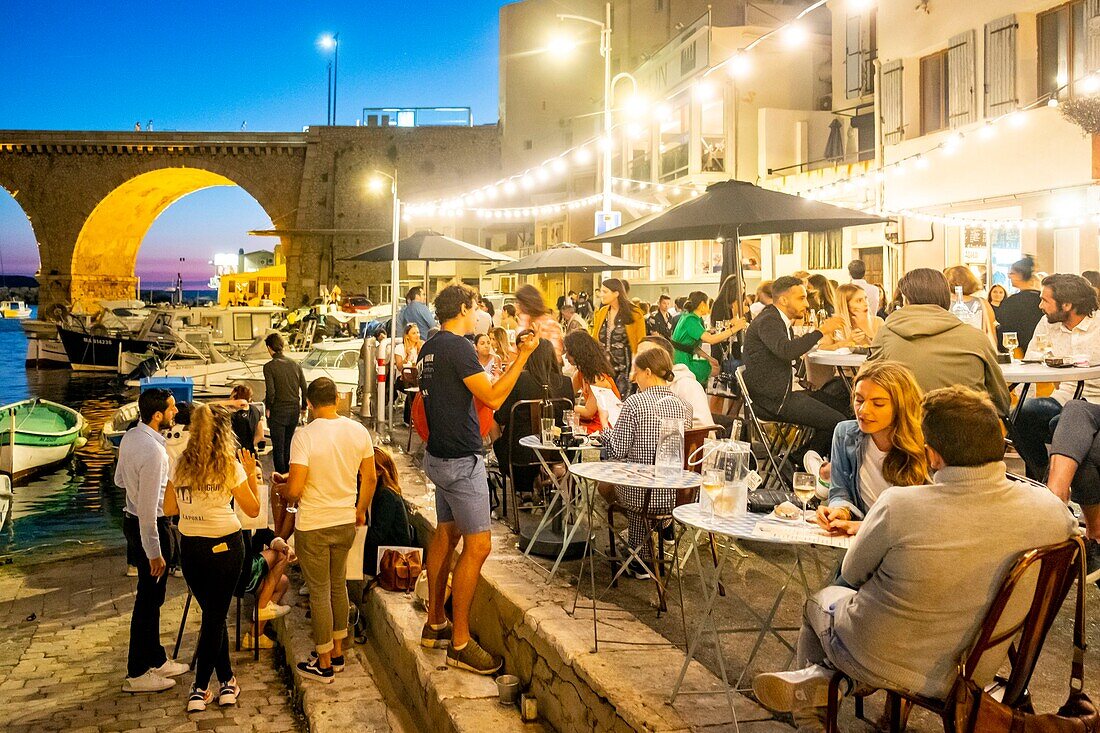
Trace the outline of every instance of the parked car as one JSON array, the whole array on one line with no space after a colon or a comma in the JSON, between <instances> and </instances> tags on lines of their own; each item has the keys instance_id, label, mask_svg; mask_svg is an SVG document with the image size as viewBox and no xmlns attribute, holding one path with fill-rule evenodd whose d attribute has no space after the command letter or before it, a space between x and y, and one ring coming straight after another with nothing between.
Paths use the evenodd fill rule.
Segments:
<instances>
[{"instance_id":1,"label":"parked car","mask_svg":"<svg viewBox=\"0 0 1100 733\"><path fill-rule=\"evenodd\" d=\"M344 297L341 303L341 309L345 312L354 313L368 310L374 306L373 302L365 296L355 295Z\"/></svg>"}]
</instances>

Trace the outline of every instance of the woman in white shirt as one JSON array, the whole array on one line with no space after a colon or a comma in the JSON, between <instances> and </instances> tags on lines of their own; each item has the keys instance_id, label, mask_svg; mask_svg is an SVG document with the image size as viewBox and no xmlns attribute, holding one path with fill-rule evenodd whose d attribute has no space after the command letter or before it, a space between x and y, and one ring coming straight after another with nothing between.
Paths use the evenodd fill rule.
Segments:
<instances>
[{"instance_id":1,"label":"woman in white shirt","mask_svg":"<svg viewBox=\"0 0 1100 733\"><path fill-rule=\"evenodd\" d=\"M415 385L415 383L407 384L403 376L403 371L406 366L415 368L418 358L420 349L423 344L418 324L410 323L406 325L402 340L396 347L394 351L394 363L396 371L395 390L403 391ZM411 411L414 395L407 392L403 412L403 418L406 425L411 425Z\"/></svg>"},{"instance_id":2,"label":"woman in white shirt","mask_svg":"<svg viewBox=\"0 0 1100 733\"><path fill-rule=\"evenodd\" d=\"M896 361L867 362L857 374L853 388L853 402L856 420L839 422L834 431L830 463L822 466L820 476L831 481L828 500L817 511L817 522L823 528L837 534L855 535L866 513L885 490L892 486L911 486L929 483L921 424L921 391L911 371Z\"/></svg>"},{"instance_id":3,"label":"woman in white shirt","mask_svg":"<svg viewBox=\"0 0 1100 733\"><path fill-rule=\"evenodd\" d=\"M215 414L209 406L199 405L192 409L189 440L169 479L164 501L165 516L179 514L180 552L184 576L203 613L196 657L196 677L187 704L187 712L203 711L215 698L209 679L216 671L219 684L218 705L234 705L240 693L230 663L226 619L234 590L241 575L245 554L240 522L230 502L234 500L246 515L254 517L260 513L255 461L251 453L242 449L234 452L236 443L228 415L220 410Z\"/></svg>"}]
</instances>

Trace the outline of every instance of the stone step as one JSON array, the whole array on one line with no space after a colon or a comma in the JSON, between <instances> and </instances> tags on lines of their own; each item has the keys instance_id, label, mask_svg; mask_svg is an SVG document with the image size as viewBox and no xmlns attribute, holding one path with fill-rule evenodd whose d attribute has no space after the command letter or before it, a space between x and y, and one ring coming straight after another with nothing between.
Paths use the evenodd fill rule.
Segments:
<instances>
[{"instance_id":1,"label":"stone step","mask_svg":"<svg viewBox=\"0 0 1100 733\"><path fill-rule=\"evenodd\" d=\"M594 654L592 605L571 615L576 587L558 579L547 584L545 575L517 550L515 537L499 521L493 524L493 552L483 568L471 615L472 632L485 648L505 658L505 671L519 676L523 689L537 698L540 717L557 731L713 731L734 729L719 678L695 661L689 667L682 690L705 693L680 696L674 705L667 702L685 653L627 612L613 607L614 594L600 602L600 649ZM434 501L421 473L406 454L394 455L401 477L402 491L421 541L426 544L435 530ZM762 708L741 695L734 696L740 730L757 732L790 730ZM408 622L418 636L425 615L421 614Z\"/></svg>"}]
</instances>

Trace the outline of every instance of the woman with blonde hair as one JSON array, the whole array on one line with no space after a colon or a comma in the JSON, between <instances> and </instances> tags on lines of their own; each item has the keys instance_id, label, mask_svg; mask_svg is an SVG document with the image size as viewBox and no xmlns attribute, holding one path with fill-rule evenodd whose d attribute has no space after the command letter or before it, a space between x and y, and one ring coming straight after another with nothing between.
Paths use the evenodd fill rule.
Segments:
<instances>
[{"instance_id":1,"label":"woman with blonde hair","mask_svg":"<svg viewBox=\"0 0 1100 733\"><path fill-rule=\"evenodd\" d=\"M973 314L977 314L976 321L980 322L980 329L989 337L991 342L996 346L998 342L996 330L997 320L992 307L986 300L972 295L982 289L982 283L968 266L962 265L957 265L944 270L944 274L950 284L953 304L957 287L962 288L963 302Z\"/></svg>"},{"instance_id":2,"label":"woman with blonde hair","mask_svg":"<svg viewBox=\"0 0 1100 733\"><path fill-rule=\"evenodd\" d=\"M507 330L503 327L494 327L489 333L492 350L494 354L500 363L502 371L506 370L516 358L516 352L509 339Z\"/></svg>"},{"instance_id":3,"label":"woman with blonde hair","mask_svg":"<svg viewBox=\"0 0 1100 733\"><path fill-rule=\"evenodd\" d=\"M830 463L821 466L819 476L830 481L828 501L819 507L816 520L821 527L835 534L855 535L864 516L882 493L892 486L922 485L929 482L929 472L921 427L921 407L922 393L911 371L899 362L882 361L865 363L855 378L853 389L853 405L856 419L839 423L834 430Z\"/></svg>"},{"instance_id":4,"label":"woman with blonde hair","mask_svg":"<svg viewBox=\"0 0 1100 733\"><path fill-rule=\"evenodd\" d=\"M868 347L884 321L876 315L869 312L866 292L861 286L848 283L839 286L837 290L836 313L844 322L841 330L833 334L826 334L819 344L820 349L830 350L846 347Z\"/></svg>"},{"instance_id":5,"label":"woman with blonde hair","mask_svg":"<svg viewBox=\"0 0 1100 733\"><path fill-rule=\"evenodd\" d=\"M164 513L167 517L179 513L180 549L182 570L189 587L203 612L196 655L196 675L187 704L187 712L203 711L216 698L209 679L216 671L219 691L216 697L220 706L236 704L240 692L230 662L226 620L232 596L244 566L245 551L240 522L230 502L234 500L239 508L250 517L259 516L259 503L255 460L251 452L243 448L235 451L236 441L230 426L229 416L222 410L215 412L207 405L198 405L191 412L190 438L169 479L164 498Z\"/></svg>"},{"instance_id":6,"label":"woman with blonde hair","mask_svg":"<svg viewBox=\"0 0 1100 733\"><path fill-rule=\"evenodd\" d=\"M560 361L563 348L563 335L561 327L548 308L540 291L534 286L530 284L523 284L516 290L517 326L520 330L531 330L540 338L551 342Z\"/></svg>"}]
</instances>

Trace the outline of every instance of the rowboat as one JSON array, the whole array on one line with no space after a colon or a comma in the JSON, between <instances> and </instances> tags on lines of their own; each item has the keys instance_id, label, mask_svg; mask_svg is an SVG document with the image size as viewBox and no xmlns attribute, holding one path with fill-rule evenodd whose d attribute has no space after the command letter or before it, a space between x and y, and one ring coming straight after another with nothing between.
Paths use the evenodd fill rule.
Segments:
<instances>
[{"instance_id":1,"label":"rowboat","mask_svg":"<svg viewBox=\"0 0 1100 733\"><path fill-rule=\"evenodd\" d=\"M46 471L66 461L83 439L81 434L85 426L84 420L78 412L63 405L42 399L29 399L0 407L0 472L7 474L16 482Z\"/></svg>"}]
</instances>

